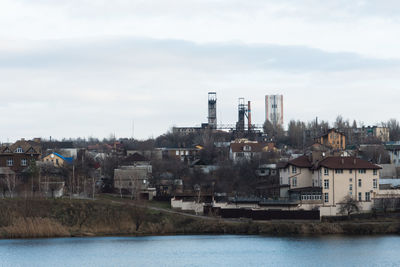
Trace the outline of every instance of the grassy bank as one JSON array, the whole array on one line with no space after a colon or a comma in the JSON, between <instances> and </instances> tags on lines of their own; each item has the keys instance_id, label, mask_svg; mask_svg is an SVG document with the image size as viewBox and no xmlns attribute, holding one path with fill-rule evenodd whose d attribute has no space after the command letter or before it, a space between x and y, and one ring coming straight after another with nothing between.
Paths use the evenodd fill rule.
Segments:
<instances>
[{"instance_id":1,"label":"grassy bank","mask_svg":"<svg viewBox=\"0 0 400 267\"><path fill-rule=\"evenodd\" d=\"M0 238L29 238L52 237L88 236L127 235L157 235L180 234L253 234L276 235L311 235L334 234L400 234L400 222L395 219L367 220L335 222L276 222L228 221L219 219L209 220L164 212L141 207L133 206L131 202L121 203L105 199L96 201L86 200L75 200L59 199L55 200L37 199L5 199L0 201Z\"/></svg>"}]
</instances>

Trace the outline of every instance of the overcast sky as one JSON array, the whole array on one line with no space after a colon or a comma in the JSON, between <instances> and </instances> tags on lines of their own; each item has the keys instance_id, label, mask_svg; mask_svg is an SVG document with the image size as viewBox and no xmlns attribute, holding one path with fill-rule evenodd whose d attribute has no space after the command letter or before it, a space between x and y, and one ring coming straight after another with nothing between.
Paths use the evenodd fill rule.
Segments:
<instances>
[{"instance_id":1,"label":"overcast sky","mask_svg":"<svg viewBox=\"0 0 400 267\"><path fill-rule=\"evenodd\" d=\"M217 91L218 123L235 123L237 119L237 103L239 96L252 101L253 122L261 124L265 119L264 98L265 94L284 94L284 124L292 119L311 120L317 116L321 119L333 121L338 114L370 125L392 118L399 119L400 83L400 1L392 0L338 0L334 1L308 0L250 1L228 0L79 0L0 0L0 141L14 141L22 137L107 137L111 134L121 137L131 137L134 121L134 137L141 139L158 136L173 126L194 126L207 121L207 91Z\"/></svg>"}]
</instances>

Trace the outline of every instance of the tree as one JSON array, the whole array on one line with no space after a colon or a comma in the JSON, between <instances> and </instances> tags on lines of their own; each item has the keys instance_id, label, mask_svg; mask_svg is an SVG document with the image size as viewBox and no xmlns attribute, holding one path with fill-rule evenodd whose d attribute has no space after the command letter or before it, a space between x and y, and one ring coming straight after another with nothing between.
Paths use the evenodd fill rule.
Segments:
<instances>
[{"instance_id":1,"label":"tree","mask_svg":"<svg viewBox=\"0 0 400 267\"><path fill-rule=\"evenodd\" d=\"M135 226L136 233L139 229L140 229L140 227L146 219L147 215L147 211L145 206L142 206L143 203L140 202L135 200L135 202L133 206L128 209L129 210L129 214Z\"/></svg>"},{"instance_id":2,"label":"tree","mask_svg":"<svg viewBox=\"0 0 400 267\"><path fill-rule=\"evenodd\" d=\"M338 129L338 130L343 132L347 130L347 129L351 127L350 126L349 120L344 120L344 118L340 115L338 115L336 119L334 124L334 128Z\"/></svg>"},{"instance_id":3,"label":"tree","mask_svg":"<svg viewBox=\"0 0 400 267\"><path fill-rule=\"evenodd\" d=\"M268 138L272 140L277 142L281 141L284 136L284 131L283 127L279 124L274 125L268 120L266 120L263 126L264 133L268 136Z\"/></svg>"},{"instance_id":4,"label":"tree","mask_svg":"<svg viewBox=\"0 0 400 267\"><path fill-rule=\"evenodd\" d=\"M382 126L389 128L389 131L390 141L399 141L400 139L400 127L399 122L395 119L390 119L388 122L384 123L382 123Z\"/></svg>"},{"instance_id":5,"label":"tree","mask_svg":"<svg viewBox=\"0 0 400 267\"><path fill-rule=\"evenodd\" d=\"M361 207L358 201L357 201L350 196L346 196L343 200L340 206L339 212L343 214L347 214L348 218L350 218L350 215L353 213L359 212L361 209Z\"/></svg>"},{"instance_id":6,"label":"tree","mask_svg":"<svg viewBox=\"0 0 400 267\"><path fill-rule=\"evenodd\" d=\"M11 173L6 173L4 174L4 178L7 188L9 192L9 195L12 199L14 196L14 191L17 185L17 181L15 173L13 173L9 172Z\"/></svg>"},{"instance_id":7,"label":"tree","mask_svg":"<svg viewBox=\"0 0 400 267\"><path fill-rule=\"evenodd\" d=\"M306 127L304 122L291 120L289 123L288 128L288 137L289 145L295 148L302 148L305 144L305 133Z\"/></svg>"},{"instance_id":8,"label":"tree","mask_svg":"<svg viewBox=\"0 0 400 267\"><path fill-rule=\"evenodd\" d=\"M396 196L388 195L382 198L378 198L374 199L374 208L378 210L382 210L385 214L387 211L387 210L394 209L397 201L398 200L394 197Z\"/></svg>"}]
</instances>

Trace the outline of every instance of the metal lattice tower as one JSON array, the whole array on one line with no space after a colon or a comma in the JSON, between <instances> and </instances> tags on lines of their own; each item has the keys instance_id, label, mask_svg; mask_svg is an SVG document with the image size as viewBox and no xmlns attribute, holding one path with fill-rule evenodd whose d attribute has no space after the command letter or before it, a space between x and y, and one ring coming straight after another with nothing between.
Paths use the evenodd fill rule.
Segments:
<instances>
[{"instance_id":1,"label":"metal lattice tower","mask_svg":"<svg viewBox=\"0 0 400 267\"><path fill-rule=\"evenodd\" d=\"M212 129L216 129L217 127L217 109L216 102L217 104L216 92L209 92L208 95L208 126Z\"/></svg>"}]
</instances>

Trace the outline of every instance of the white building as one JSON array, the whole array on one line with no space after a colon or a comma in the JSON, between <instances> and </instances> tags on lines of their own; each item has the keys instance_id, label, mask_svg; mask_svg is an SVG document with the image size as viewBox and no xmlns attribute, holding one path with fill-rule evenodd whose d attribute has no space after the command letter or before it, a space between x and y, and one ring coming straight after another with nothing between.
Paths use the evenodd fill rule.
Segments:
<instances>
[{"instance_id":1,"label":"white building","mask_svg":"<svg viewBox=\"0 0 400 267\"><path fill-rule=\"evenodd\" d=\"M303 156L296 159L289 161L286 166L280 172L280 185L289 185L283 192L281 189L281 197L295 197L301 201L302 207L306 209L307 205L320 207L321 216L338 215L340 206L347 195L359 201L363 211L370 211L373 205L373 200L379 192L379 171L381 167L364 160L352 157L327 157L313 163L308 156Z\"/></svg>"},{"instance_id":2,"label":"white building","mask_svg":"<svg viewBox=\"0 0 400 267\"><path fill-rule=\"evenodd\" d=\"M283 95L267 95L265 96L266 116L266 120L270 121L273 125L279 125L283 126Z\"/></svg>"}]
</instances>

